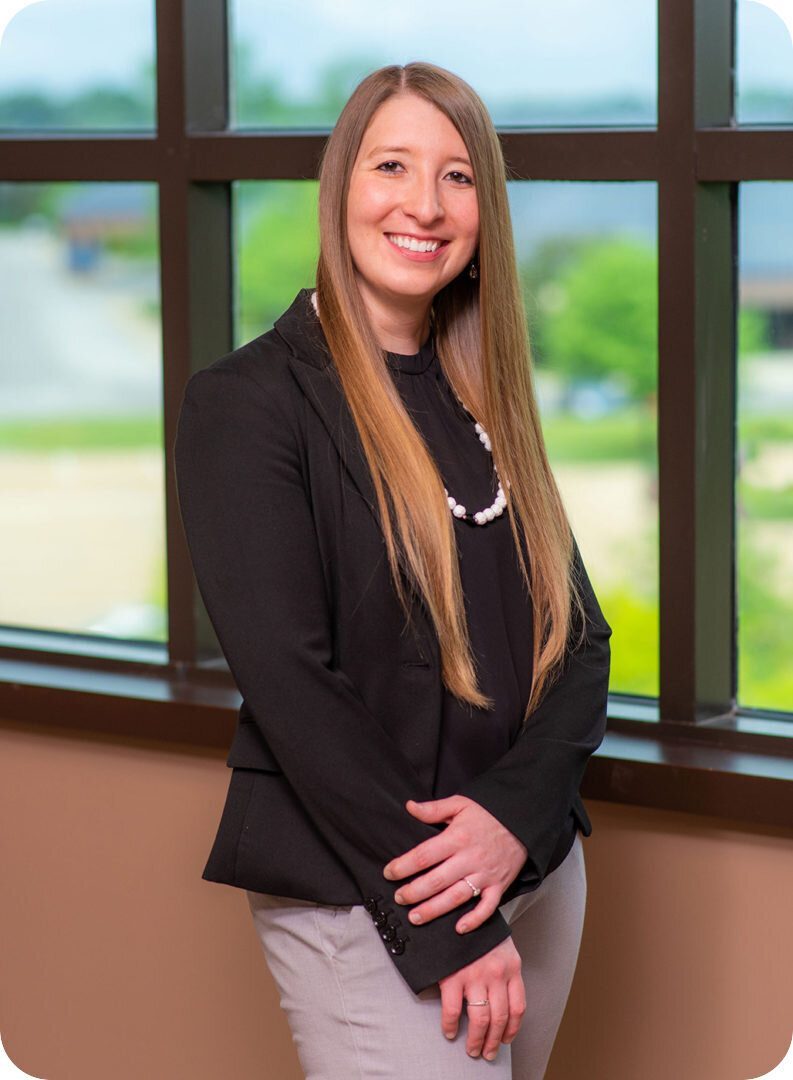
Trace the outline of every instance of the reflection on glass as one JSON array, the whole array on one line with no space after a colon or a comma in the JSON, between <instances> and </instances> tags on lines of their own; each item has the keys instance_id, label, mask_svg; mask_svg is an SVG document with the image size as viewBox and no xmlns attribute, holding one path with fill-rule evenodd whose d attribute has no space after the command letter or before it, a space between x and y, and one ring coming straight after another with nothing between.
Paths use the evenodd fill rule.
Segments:
<instances>
[{"instance_id":1,"label":"reflection on glass","mask_svg":"<svg viewBox=\"0 0 793 1080\"><path fill-rule=\"evenodd\" d=\"M743 124L776 124L793 122L793 6L786 0L737 0L736 63L736 119Z\"/></svg>"},{"instance_id":2,"label":"reflection on glass","mask_svg":"<svg viewBox=\"0 0 793 1080\"><path fill-rule=\"evenodd\" d=\"M658 691L658 527L656 434L657 336L656 195L654 184L511 182L509 190L518 261L526 301L545 435L552 464L588 569L613 633L611 690L655 696ZM316 183L307 181L247 182L235 184L236 247L239 265L235 345L239 345L265 332L303 287L313 287L317 253Z\"/></svg>"},{"instance_id":3,"label":"reflection on glass","mask_svg":"<svg viewBox=\"0 0 793 1080\"><path fill-rule=\"evenodd\" d=\"M48 0L23 7L8 21L0 47L0 132L69 132L151 130L155 125L155 6L153 0ZM2 12L10 5L0 4Z\"/></svg>"},{"instance_id":4,"label":"reflection on glass","mask_svg":"<svg viewBox=\"0 0 793 1080\"><path fill-rule=\"evenodd\" d=\"M161 642L166 641L165 554L160 309L155 190L152 185L119 183L0 184L0 469L3 498L0 502L0 625Z\"/></svg>"},{"instance_id":5,"label":"reflection on glass","mask_svg":"<svg viewBox=\"0 0 793 1080\"><path fill-rule=\"evenodd\" d=\"M753 182L740 185L740 301L738 381L738 420L739 424L737 514L738 578L738 701L743 706L793 711L793 671L790 642L793 637L793 183Z\"/></svg>"},{"instance_id":6,"label":"reflection on glass","mask_svg":"<svg viewBox=\"0 0 793 1080\"><path fill-rule=\"evenodd\" d=\"M340 5L311 0L297 5L289 0L230 0L232 59L232 126L241 128L332 127L354 86L368 73L386 64L425 60L454 71L477 89L498 125L654 125L656 121L657 37L655 0L608 0L594 5L572 0L554 2L496 0L485 9L473 0L436 0L432 4L409 2L374 7L365 0L348 0Z\"/></svg>"}]
</instances>

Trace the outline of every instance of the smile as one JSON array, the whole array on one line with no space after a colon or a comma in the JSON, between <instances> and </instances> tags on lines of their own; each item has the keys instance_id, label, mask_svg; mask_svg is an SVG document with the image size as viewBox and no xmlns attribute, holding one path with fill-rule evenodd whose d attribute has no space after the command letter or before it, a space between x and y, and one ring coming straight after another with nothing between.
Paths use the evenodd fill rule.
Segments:
<instances>
[{"instance_id":1,"label":"smile","mask_svg":"<svg viewBox=\"0 0 793 1080\"><path fill-rule=\"evenodd\" d=\"M416 238L401 234L387 234L386 237L392 247L397 249L402 255L417 261L430 261L435 258L440 251L448 245L449 241L440 240L424 241L417 240Z\"/></svg>"}]
</instances>

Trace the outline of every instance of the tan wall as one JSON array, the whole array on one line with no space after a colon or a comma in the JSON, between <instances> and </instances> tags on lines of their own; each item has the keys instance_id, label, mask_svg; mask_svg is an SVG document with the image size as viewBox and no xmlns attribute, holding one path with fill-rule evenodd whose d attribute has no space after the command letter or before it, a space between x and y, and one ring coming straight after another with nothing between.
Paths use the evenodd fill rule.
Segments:
<instances>
[{"instance_id":1,"label":"tan wall","mask_svg":"<svg viewBox=\"0 0 793 1080\"><path fill-rule=\"evenodd\" d=\"M200 876L216 828L229 774L220 757L98 741L7 726L0 730L0 791L2 795L2 985L0 1036L11 1059L27 1074L53 1080L300 1080L290 1036L254 932L243 891L203 881ZM595 833L585 841L589 888L587 916L578 970L547 1080L749 1080L769 1071L786 1053L793 1030L793 918L793 832L749 830L720 820L588 801Z\"/></svg>"}]
</instances>

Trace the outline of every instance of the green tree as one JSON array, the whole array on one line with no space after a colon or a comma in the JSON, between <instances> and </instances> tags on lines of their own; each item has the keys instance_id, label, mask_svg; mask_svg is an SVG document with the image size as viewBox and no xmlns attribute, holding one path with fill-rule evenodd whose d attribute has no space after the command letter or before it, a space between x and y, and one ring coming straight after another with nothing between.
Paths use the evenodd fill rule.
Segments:
<instances>
[{"instance_id":1,"label":"green tree","mask_svg":"<svg viewBox=\"0 0 793 1080\"><path fill-rule=\"evenodd\" d=\"M655 392L657 381L657 258L653 250L629 238L617 238L583 242L576 251L557 249L550 257L556 256L559 268L556 277L535 287L537 310L534 316L542 351L555 370L573 380L617 376L629 394L636 399L646 399Z\"/></svg>"}]
</instances>

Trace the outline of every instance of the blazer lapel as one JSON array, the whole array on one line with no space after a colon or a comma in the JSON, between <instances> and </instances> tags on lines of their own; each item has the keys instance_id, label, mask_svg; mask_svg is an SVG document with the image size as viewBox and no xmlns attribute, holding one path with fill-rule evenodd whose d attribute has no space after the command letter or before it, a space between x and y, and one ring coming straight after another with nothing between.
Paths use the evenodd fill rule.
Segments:
<instances>
[{"instance_id":1,"label":"blazer lapel","mask_svg":"<svg viewBox=\"0 0 793 1080\"><path fill-rule=\"evenodd\" d=\"M321 419L352 481L371 511L378 527L382 530L374 485L359 435L336 372L319 319L311 300L312 290L302 288L289 308L273 325L290 349L289 365L301 389ZM440 644L422 596L412 584L404 556L398 551L398 562L411 604L414 628L421 642L427 664L437 674L421 697L422 709L411 718L416 725L415 752L410 754L429 794L433 789L434 763L437 756L441 724L442 696Z\"/></svg>"},{"instance_id":2,"label":"blazer lapel","mask_svg":"<svg viewBox=\"0 0 793 1080\"><path fill-rule=\"evenodd\" d=\"M357 428L331 359L326 340L311 300L312 290L302 288L289 308L274 324L274 328L290 347L290 368L303 391L322 420L337 451L356 487L370 508L379 526L380 520L375 488ZM405 571L404 561L400 559L400 564Z\"/></svg>"}]
</instances>

